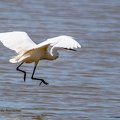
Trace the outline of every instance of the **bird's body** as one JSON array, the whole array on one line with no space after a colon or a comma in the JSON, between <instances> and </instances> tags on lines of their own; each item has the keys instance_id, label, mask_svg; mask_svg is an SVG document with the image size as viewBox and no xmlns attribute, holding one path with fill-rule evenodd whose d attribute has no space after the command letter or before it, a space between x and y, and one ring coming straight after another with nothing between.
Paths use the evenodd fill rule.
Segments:
<instances>
[{"instance_id":1,"label":"bird's body","mask_svg":"<svg viewBox=\"0 0 120 120\"><path fill-rule=\"evenodd\" d=\"M30 38L27 34L26 32L8 32L4 33L0 33L0 40L3 44L5 46L10 49L15 51L17 53L16 57L15 55L12 59L8 60L12 63L23 62L17 67L17 71L18 70L24 73L24 82L26 78L26 72L19 69L20 66L24 63L30 63L34 62L35 64L35 65L31 79L41 80L43 83L48 84L42 79L34 78L33 76L37 65L40 60L54 60L58 58L59 56L57 50L66 49L70 50L74 50L81 47L79 43L72 38L73 37L62 35L64 36L53 37L55 38L48 39L45 41L39 44L35 44Z\"/></svg>"},{"instance_id":2,"label":"bird's body","mask_svg":"<svg viewBox=\"0 0 120 120\"><path fill-rule=\"evenodd\" d=\"M56 53L54 56L50 55L50 54L47 49L48 48L44 49L34 49L26 51L25 53L21 55L22 54L20 54L16 56L12 59L11 58L11 63L13 59L13 63L15 59L15 62L19 62L22 61L26 63L30 63L35 62L36 64L41 60L54 60L58 58L58 54Z\"/></svg>"}]
</instances>

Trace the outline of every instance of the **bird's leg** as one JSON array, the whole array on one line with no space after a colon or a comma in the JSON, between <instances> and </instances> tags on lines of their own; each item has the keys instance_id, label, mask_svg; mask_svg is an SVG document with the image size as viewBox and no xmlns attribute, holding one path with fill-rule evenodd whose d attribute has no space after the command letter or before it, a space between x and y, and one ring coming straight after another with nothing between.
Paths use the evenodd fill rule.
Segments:
<instances>
[{"instance_id":1,"label":"bird's leg","mask_svg":"<svg viewBox=\"0 0 120 120\"><path fill-rule=\"evenodd\" d=\"M24 73L24 83L26 79L26 72L18 68L23 64L23 62L15 69L17 70Z\"/></svg>"},{"instance_id":2,"label":"bird's leg","mask_svg":"<svg viewBox=\"0 0 120 120\"><path fill-rule=\"evenodd\" d=\"M36 68L37 65L35 65L31 78L31 79L36 80L40 80L41 81L39 85L40 86L43 82L46 86L47 85L49 84L42 79L36 78L33 77L35 72Z\"/></svg>"}]
</instances>

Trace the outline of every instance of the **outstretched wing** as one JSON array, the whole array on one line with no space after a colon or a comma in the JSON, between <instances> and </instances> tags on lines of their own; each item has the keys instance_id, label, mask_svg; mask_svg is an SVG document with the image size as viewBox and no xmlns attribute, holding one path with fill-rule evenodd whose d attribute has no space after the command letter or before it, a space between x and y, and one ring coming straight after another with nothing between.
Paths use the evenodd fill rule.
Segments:
<instances>
[{"instance_id":1,"label":"outstretched wing","mask_svg":"<svg viewBox=\"0 0 120 120\"><path fill-rule=\"evenodd\" d=\"M36 48L41 48L47 46L48 46L48 47L50 51L49 51L51 54L55 51L53 50L65 49L76 50L74 49L79 48L82 46L75 40L73 39L75 38L71 38L73 37L62 35L64 36L60 36L48 39L45 41L37 45Z\"/></svg>"},{"instance_id":2,"label":"outstretched wing","mask_svg":"<svg viewBox=\"0 0 120 120\"><path fill-rule=\"evenodd\" d=\"M27 34L26 32L7 32L5 33L0 33L0 40L3 44L4 46L12 50L13 50L18 53L22 53L26 51L35 47L36 45L30 38Z\"/></svg>"},{"instance_id":3,"label":"outstretched wing","mask_svg":"<svg viewBox=\"0 0 120 120\"><path fill-rule=\"evenodd\" d=\"M62 48L65 49L63 48L68 49L73 49L80 48L81 47L79 43L75 40L73 40L75 39L70 36L67 36L63 35L65 36L60 36L49 39L47 41L51 43L50 45L54 47L55 49L55 47L60 48Z\"/></svg>"}]
</instances>

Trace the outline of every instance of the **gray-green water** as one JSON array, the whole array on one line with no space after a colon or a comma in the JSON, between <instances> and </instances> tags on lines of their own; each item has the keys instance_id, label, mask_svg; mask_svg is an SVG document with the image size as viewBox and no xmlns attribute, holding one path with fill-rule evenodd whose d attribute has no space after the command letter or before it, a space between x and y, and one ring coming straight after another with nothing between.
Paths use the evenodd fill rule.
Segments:
<instances>
[{"instance_id":1,"label":"gray-green water","mask_svg":"<svg viewBox=\"0 0 120 120\"><path fill-rule=\"evenodd\" d=\"M60 58L55 61L40 61L40 62L37 68L35 76L45 79L50 84L47 86L43 85L39 86L39 81L34 81L30 79L34 64L26 64L21 68L27 72L27 81L23 83L23 74L15 70L18 64L12 64L7 60L15 53L6 48L0 43L0 120L116 120L120 119L120 1L118 0L56 0L23 0L25 1L17 0L14 1L10 0L5 0L0 2L0 32L15 31L26 31L35 43L39 43L49 38L60 35L68 35L73 36L81 45L83 47L76 52L70 51L60 51Z\"/></svg>"}]
</instances>

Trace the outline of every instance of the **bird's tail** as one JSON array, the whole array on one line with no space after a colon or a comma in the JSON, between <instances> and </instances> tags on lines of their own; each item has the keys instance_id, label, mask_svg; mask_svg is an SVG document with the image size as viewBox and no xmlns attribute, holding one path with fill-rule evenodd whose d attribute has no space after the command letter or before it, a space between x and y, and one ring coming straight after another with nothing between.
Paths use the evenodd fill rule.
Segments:
<instances>
[{"instance_id":1,"label":"bird's tail","mask_svg":"<svg viewBox=\"0 0 120 120\"><path fill-rule=\"evenodd\" d=\"M20 58L22 55L23 54L20 54L16 56L12 56L12 58L8 61L12 63L17 63Z\"/></svg>"},{"instance_id":2,"label":"bird's tail","mask_svg":"<svg viewBox=\"0 0 120 120\"><path fill-rule=\"evenodd\" d=\"M9 62L14 63L20 62L24 60L29 57L31 56L29 55L24 56L18 55L16 56L14 56L11 60L10 58Z\"/></svg>"},{"instance_id":3,"label":"bird's tail","mask_svg":"<svg viewBox=\"0 0 120 120\"><path fill-rule=\"evenodd\" d=\"M13 58L8 61L12 63L17 63L18 61L14 58Z\"/></svg>"}]
</instances>

